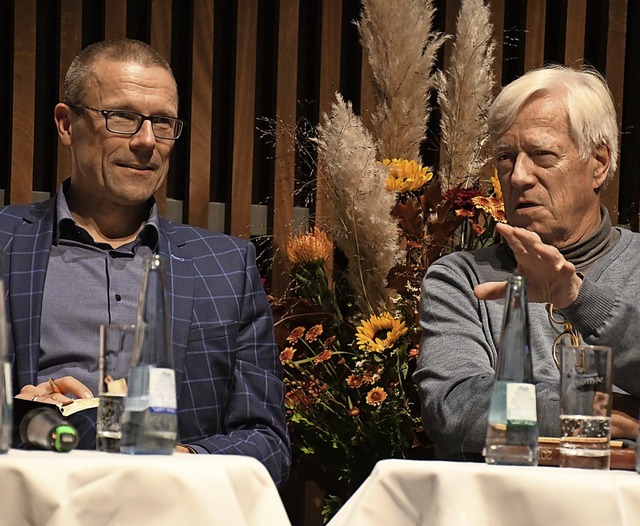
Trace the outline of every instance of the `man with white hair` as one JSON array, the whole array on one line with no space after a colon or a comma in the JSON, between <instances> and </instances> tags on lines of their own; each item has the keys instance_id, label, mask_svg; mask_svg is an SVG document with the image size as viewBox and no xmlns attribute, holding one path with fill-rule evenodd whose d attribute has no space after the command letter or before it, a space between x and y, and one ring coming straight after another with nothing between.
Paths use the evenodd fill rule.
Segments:
<instances>
[{"instance_id":1,"label":"man with white hair","mask_svg":"<svg viewBox=\"0 0 640 526\"><path fill-rule=\"evenodd\" d=\"M440 459L477 459L484 445L490 401L496 370L504 303L495 300L504 298L508 276L516 270L528 278L530 306L530 334L540 436L559 436L559 372L552 353L554 342L564 328L563 320L569 321L587 343L614 347L614 381L627 395L615 394L611 437L636 439L640 372L640 305L640 273L634 272L640 257L640 235L612 226L608 212L601 202L601 191L615 172L618 158L618 129L612 97L605 80L595 71L554 66L528 72L504 88L490 108L489 125L508 223L496 227L505 243L477 251L452 253L431 265L423 282L421 324L423 333L421 350L414 379L420 387L424 425Z\"/></svg>"}]
</instances>

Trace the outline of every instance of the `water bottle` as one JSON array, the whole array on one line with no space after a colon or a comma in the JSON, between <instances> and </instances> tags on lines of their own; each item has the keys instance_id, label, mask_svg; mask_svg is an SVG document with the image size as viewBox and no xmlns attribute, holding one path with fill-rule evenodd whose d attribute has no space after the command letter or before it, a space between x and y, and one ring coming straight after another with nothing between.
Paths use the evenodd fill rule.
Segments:
<instances>
[{"instance_id":1,"label":"water bottle","mask_svg":"<svg viewBox=\"0 0 640 526\"><path fill-rule=\"evenodd\" d=\"M144 277L140 297L132 362L122 423L122 437L120 447L121 452L133 454L173 454L177 441L177 427L175 375L173 367L172 352L165 287L165 259L157 254L145 258Z\"/></svg>"},{"instance_id":2,"label":"water bottle","mask_svg":"<svg viewBox=\"0 0 640 526\"><path fill-rule=\"evenodd\" d=\"M526 278L515 273L509 278L498 356L498 363L491 401L485 447L483 453L488 464L516 465L536 466L538 462L538 430L536 406L536 398L529 338L529 321Z\"/></svg>"},{"instance_id":3,"label":"water bottle","mask_svg":"<svg viewBox=\"0 0 640 526\"><path fill-rule=\"evenodd\" d=\"M0 454L5 453L9 450L11 444L12 434L12 409L13 395L12 384L11 365L8 361L8 336L7 321L5 307L5 292L2 269L2 262L0 259Z\"/></svg>"}]
</instances>

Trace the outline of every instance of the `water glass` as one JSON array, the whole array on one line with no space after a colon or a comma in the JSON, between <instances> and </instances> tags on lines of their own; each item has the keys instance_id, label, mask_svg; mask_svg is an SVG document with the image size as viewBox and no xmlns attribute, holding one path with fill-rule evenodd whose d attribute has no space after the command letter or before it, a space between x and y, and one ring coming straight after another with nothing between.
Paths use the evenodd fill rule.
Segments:
<instances>
[{"instance_id":1,"label":"water glass","mask_svg":"<svg viewBox=\"0 0 640 526\"><path fill-rule=\"evenodd\" d=\"M99 389L98 387L99 404L97 414L97 425L96 446L99 451L110 452L120 452L121 424L125 398L127 394L127 381L131 366L131 358L135 334L135 325L103 324L100 329Z\"/></svg>"},{"instance_id":2,"label":"water glass","mask_svg":"<svg viewBox=\"0 0 640 526\"><path fill-rule=\"evenodd\" d=\"M561 346L561 377L560 410L561 428L560 451L560 466L595 469L610 469L610 442L612 399L612 348L603 346L592 346L584 344L575 346L567 345Z\"/></svg>"}]
</instances>

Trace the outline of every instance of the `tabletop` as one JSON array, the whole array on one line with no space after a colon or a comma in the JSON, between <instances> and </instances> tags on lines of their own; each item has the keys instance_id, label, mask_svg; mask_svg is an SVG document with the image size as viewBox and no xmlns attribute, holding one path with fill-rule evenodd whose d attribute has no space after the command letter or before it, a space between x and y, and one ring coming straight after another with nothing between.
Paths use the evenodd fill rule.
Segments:
<instances>
[{"instance_id":1,"label":"tabletop","mask_svg":"<svg viewBox=\"0 0 640 526\"><path fill-rule=\"evenodd\" d=\"M0 522L3 526L24 525L69 526L118 525L209 525L220 524L238 526L290 525L287 515L275 485L263 465L253 458L222 455L128 455L76 450L69 453L41 451L10 450L8 454L0 455Z\"/></svg>"},{"instance_id":2,"label":"tabletop","mask_svg":"<svg viewBox=\"0 0 640 526\"><path fill-rule=\"evenodd\" d=\"M622 526L640 524L640 475L633 471L606 471L548 467L498 466L475 463L432 461L385 460L378 463L369 477L330 522L328 526L420 526L458 526L462 525L489 526L515 525L520 526L564 525L597 526L611 525Z\"/></svg>"}]
</instances>

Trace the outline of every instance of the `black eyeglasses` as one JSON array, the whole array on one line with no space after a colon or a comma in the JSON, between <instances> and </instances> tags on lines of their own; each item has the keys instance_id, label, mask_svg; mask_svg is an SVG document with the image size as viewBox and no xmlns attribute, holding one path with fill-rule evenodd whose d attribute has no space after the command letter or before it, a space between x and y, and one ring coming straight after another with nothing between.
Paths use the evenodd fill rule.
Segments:
<instances>
[{"instance_id":1,"label":"black eyeglasses","mask_svg":"<svg viewBox=\"0 0 640 526\"><path fill-rule=\"evenodd\" d=\"M113 133L125 135L135 135L140 129L144 121L149 120L151 123L154 136L159 139L171 140L175 140L179 138L185 123L177 118L161 115L152 115L150 116L127 110L103 110L80 104L76 104L66 103L72 107L85 109L99 113L105 118L106 129Z\"/></svg>"},{"instance_id":2,"label":"black eyeglasses","mask_svg":"<svg viewBox=\"0 0 640 526\"><path fill-rule=\"evenodd\" d=\"M546 304L545 307L548 313L549 322L553 325L559 325L564 328L554 340L552 344L552 354L554 362L559 370L561 367L561 363L558 354L559 352L558 345L565 344L576 346L581 344L581 337L579 333L568 320L566 320L562 314L554 310L553 304Z\"/></svg>"}]
</instances>

